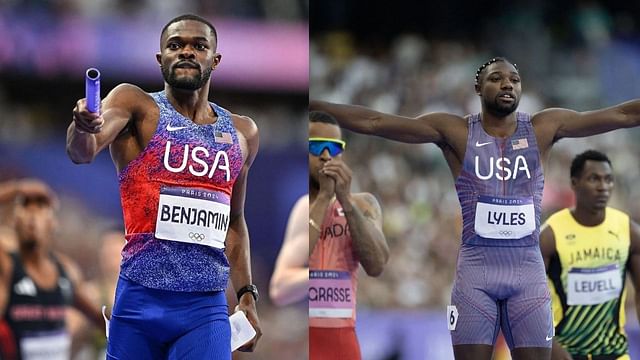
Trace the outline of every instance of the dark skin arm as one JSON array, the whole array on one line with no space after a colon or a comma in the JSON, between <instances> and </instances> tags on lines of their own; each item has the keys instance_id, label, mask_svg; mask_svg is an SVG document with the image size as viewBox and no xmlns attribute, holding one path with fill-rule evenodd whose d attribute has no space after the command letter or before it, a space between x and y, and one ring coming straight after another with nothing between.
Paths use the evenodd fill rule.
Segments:
<instances>
[{"instance_id":1,"label":"dark skin arm","mask_svg":"<svg viewBox=\"0 0 640 360\"><path fill-rule=\"evenodd\" d=\"M337 199L341 204L349 225L354 251L365 271L370 276L380 276L389 257L389 250L382 229L382 220L380 207L376 199L370 193L351 194L350 190L351 182L351 171L344 162L338 159L333 159L325 164L321 172L335 180L335 191Z\"/></svg>"},{"instance_id":2,"label":"dark skin arm","mask_svg":"<svg viewBox=\"0 0 640 360\"><path fill-rule=\"evenodd\" d=\"M333 115L342 127L358 133L383 137L387 139L409 143L435 143L440 147L455 179L459 175L466 148L468 130L467 119L459 116L445 113L431 113L412 118L383 113L362 106L337 104L314 100L310 102L310 110L322 111Z\"/></svg>"},{"instance_id":3,"label":"dark skin arm","mask_svg":"<svg viewBox=\"0 0 640 360\"><path fill-rule=\"evenodd\" d=\"M370 276L376 277L381 275L389 257L389 248L382 230L382 217L380 207L376 199L372 194L366 193L352 195L356 206L352 206L352 211L344 211L349 223L355 252L366 273Z\"/></svg>"},{"instance_id":4,"label":"dark skin arm","mask_svg":"<svg viewBox=\"0 0 640 360\"><path fill-rule=\"evenodd\" d=\"M74 291L73 306L78 310L97 327L104 332L105 330L105 323L100 308L94 305L87 293L83 278L80 270L72 260L63 254L56 253L56 256L59 260L72 284Z\"/></svg>"},{"instance_id":5,"label":"dark skin arm","mask_svg":"<svg viewBox=\"0 0 640 360\"><path fill-rule=\"evenodd\" d=\"M540 238L540 246L543 259L545 265L545 269L548 273L550 263L552 258L557 255L555 240L555 236L551 227L547 226L541 231ZM557 342L555 336L552 341L552 360L572 360L572 356L563 348L561 344Z\"/></svg>"},{"instance_id":6,"label":"dark skin arm","mask_svg":"<svg viewBox=\"0 0 640 360\"><path fill-rule=\"evenodd\" d=\"M466 128L466 122L462 117L444 113L432 113L413 118L383 113L361 106L329 103L312 99L310 103L310 111L322 111L333 115L338 121L341 127L363 134L380 136L389 139L409 143L438 143L451 141L451 136L455 136L454 132ZM466 131L462 136L466 138Z\"/></svg>"},{"instance_id":7,"label":"dark skin arm","mask_svg":"<svg viewBox=\"0 0 640 360\"><path fill-rule=\"evenodd\" d=\"M532 116L532 122L535 128L538 144L543 155L547 152L553 143L562 138L570 138L591 136L622 128L628 128L640 125L640 100L633 100L610 107L591 111L579 112L566 109L554 108L546 109Z\"/></svg>"},{"instance_id":8,"label":"dark skin arm","mask_svg":"<svg viewBox=\"0 0 640 360\"><path fill-rule=\"evenodd\" d=\"M230 220L229 230L226 239L226 247L225 251L231 267L230 276L233 287L237 290L252 283L249 238L244 212L247 178L249 169L254 160L258 150L259 144L258 130L252 119L233 114L234 123L241 137L240 144L243 151L244 164L234 185L231 199ZM253 351L262 333L253 296L247 292L239 299L238 310L244 312L257 333L253 339L238 349L240 351Z\"/></svg>"},{"instance_id":9,"label":"dark skin arm","mask_svg":"<svg viewBox=\"0 0 640 360\"><path fill-rule=\"evenodd\" d=\"M85 99L80 99L73 111L73 120L67 129L67 154L74 163L90 163L100 151L109 146L113 161L119 171L138 155L150 140L157 126L158 109L151 97L139 88L130 84L121 84L113 89L102 102L100 114L87 112Z\"/></svg>"},{"instance_id":10,"label":"dark skin arm","mask_svg":"<svg viewBox=\"0 0 640 360\"><path fill-rule=\"evenodd\" d=\"M635 291L635 305L637 318L640 322L640 226L635 222L631 220L630 227L630 251L628 261L628 269Z\"/></svg>"}]
</instances>

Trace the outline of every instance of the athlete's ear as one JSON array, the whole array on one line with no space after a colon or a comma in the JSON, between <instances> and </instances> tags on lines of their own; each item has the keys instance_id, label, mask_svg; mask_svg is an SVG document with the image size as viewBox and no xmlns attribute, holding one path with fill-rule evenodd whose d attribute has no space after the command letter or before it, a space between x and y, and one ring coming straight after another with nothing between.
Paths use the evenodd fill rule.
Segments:
<instances>
[{"instance_id":1,"label":"athlete's ear","mask_svg":"<svg viewBox=\"0 0 640 360\"><path fill-rule=\"evenodd\" d=\"M576 187L578 182L578 179L574 177L571 177L571 187L574 191Z\"/></svg>"},{"instance_id":2,"label":"athlete's ear","mask_svg":"<svg viewBox=\"0 0 640 360\"><path fill-rule=\"evenodd\" d=\"M475 91L478 96L481 96L480 87L480 85L479 84L475 84L474 87Z\"/></svg>"},{"instance_id":3,"label":"athlete's ear","mask_svg":"<svg viewBox=\"0 0 640 360\"><path fill-rule=\"evenodd\" d=\"M215 53L213 58L212 69L212 70L216 70L215 69L220 63L222 56L220 53Z\"/></svg>"},{"instance_id":4,"label":"athlete's ear","mask_svg":"<svg viewBox=\"0 0 640 360\"><path fill-rule=\"evenodd\" d=\"M162 65L161 60L161 53L159 52L157 53L156 54L156 59L158 63L161 66Z\"/></svg>"}]
</instances>

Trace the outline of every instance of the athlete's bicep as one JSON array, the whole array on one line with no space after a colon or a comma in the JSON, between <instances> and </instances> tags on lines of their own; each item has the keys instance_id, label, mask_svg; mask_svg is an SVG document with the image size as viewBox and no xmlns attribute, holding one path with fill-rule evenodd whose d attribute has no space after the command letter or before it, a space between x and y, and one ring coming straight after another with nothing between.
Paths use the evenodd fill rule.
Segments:
<instances>
[{"instance_id":1,"label":"athlete's bicep","mask_svg":"<svg viewBox=\"0 0 640 360\"><path fill-rule=\"evenodd\" d=\"M372 194L368 193L362 193L358 198L358 205L364 217L370 221L375 225L378 230L382 230L382 215L381 208L376 198Z\"/></svg>"},{"instance_id":2,"label":"athlete's bicep","mask_svg":"<svg viewBox=\"0 0 640 360\"><path fill-rule=\"evenodd\" d=\"M96 134L96 141L98 148L98 152L102 150L114 141L117 137L133 119L135 115L139 113L142 103L148 98L148 94L144 93L140 88L130 84L120 84L109 93L101 103L101 115L104 121L102 131Z\"/></svg>"},{"instance_id":3,"label":"athlete's bicep","mask_svg":"<svg viewBox=\"0 0 640 360\"><path fill-rule=\"evenodd\" d=\"M410 118L398 116L389 116L381 117L379 121L374 122L375 133L389 139L410 143L435 143L448 142L448 136L447 135L449 131L458 131L463 129L455 129L465 124L464 119L458 116L445 113L430 113L414 118Z\"/></svg>"},{"instance_id":4,"label":"athlete's bicep","mask_svg":"<svg viewBox=\"0 0 640 360\"><path fill-rule=\"evenodd\" d=\"M578 112L573 110L557 108L547 109L533 116L539 119L553 130L553 137L554 141L566 137L573 138L590 136L607 132L612 130L634 126L634 124L624 110L624 104L615 106L591 111Z\"/></svg>"}]
</instances>

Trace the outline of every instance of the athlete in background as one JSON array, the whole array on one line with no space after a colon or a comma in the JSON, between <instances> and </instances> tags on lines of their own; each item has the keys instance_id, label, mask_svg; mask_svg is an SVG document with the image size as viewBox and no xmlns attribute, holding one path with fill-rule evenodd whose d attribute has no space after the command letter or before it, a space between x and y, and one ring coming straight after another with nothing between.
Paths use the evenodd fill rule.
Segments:
<instances>
[{"instance_id":1,"label":"athlete in background","mask_svg":"<svg viewBox=\"0 0 640 360\"><path fill-rule=\"evenodd\" d=\"M57 223L56 213L58 205L57 197L47 185L38 180L26 179L0 183L0 202L13 203L13 222L18 244L18 251L10 253L0 250L0 348L1 358L6 360L17 359L27 360L42 359L43 354L52 359L71 359L71 337L66 328L66 313L69 306L76 308L104 333L105 325L99 307L92 304L86 293L81 273L74 262L63 254L53 251L52 242Z\"/></svg>"},{"instance_id":2,"label":"athlete in background","mask_svg":"<svg viewBox=\"0 0 640 360\"><path fill-rule=\"evenodd\" d=\"M615 183L610 160L601 152L590 150L575 156L570 169L571 184L576 200L575 207L557 212L549 217L540 235L540 246L547 271L553 302L555 336L553 340L552 360L629 360L627 335L624 330L625 319L626 273L630 273L635 292L636 315L640 321L640 228L626 213L607 206Z\"/></svg>"},{"instance_id":3,"label":"athlete in background","mask_svg":"<svg viewBox=\"0 0 640 360\"><path fill-rule=\"evenodd\" d=\"M382 217L380 207L375 197L368 193L351 194L351 171L341 158L346 145L341 139L341 130L333 116L320 112L309 112L309 195L310 209L308 213L308 234L310 254L309 259L309 350L310 360L344 359L355 360L360 359L360 349L355 331L356 310L357 272L360 264L369 276L380 276L388 259L389 251L382 229Z\"/></svg>"},{"instance_id":4,"label":"athlete in background","mask_svg":"<svg viewBox=\"0 0 640 360\"><path fill-rule=\"evenodd\" d=\"M309 195L305 193L296 203L291 211L288 221L284 240L276 262L274 272L270 284L269 294L272 300L276 305L281 306L287 305L304 299L308 296L309 275L308 258L309 250Z\"/></svg>"}]
</instances>

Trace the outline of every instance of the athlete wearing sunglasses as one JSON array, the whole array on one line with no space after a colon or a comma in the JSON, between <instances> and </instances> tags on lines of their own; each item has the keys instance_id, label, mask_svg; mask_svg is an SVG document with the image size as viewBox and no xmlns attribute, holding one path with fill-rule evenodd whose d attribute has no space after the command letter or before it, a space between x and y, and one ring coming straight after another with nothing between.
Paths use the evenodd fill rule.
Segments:
<instances>
[{"instance_id":1,"label":"athlete wearing sunglasses","mask_svg":"<svg viewBox=\"0 0 640 360\"><path fill-rule=\"evenodd\" d=\"M357 281L357 273L360 263L369 276L379 276L388 258L388 247L381 229L382 221L380 207L375 197L368 193L350 193L352 172L342 159L345 143L341 138L341 131L335 119L326 113L311 112L309 127L309 244L310 250L309 263L309 346L310 360L331 359L361 359L360 350L355 331L355 316Z\"/></svg>"},{"instance_id":2,"label":"athlete wearing sunglasses","mask_svg":"<svg viewBox=\"0 0 640 360\"><path fill-rule=\"evenodd\" d=\"M334 157L340 154L345 150L346 144L344 141L337 139L329 138L315 137L313 138L309 138L309 153L315 156L320 156L322 152L326 149L332 157Z\"/></svg>"}]
</instances>

